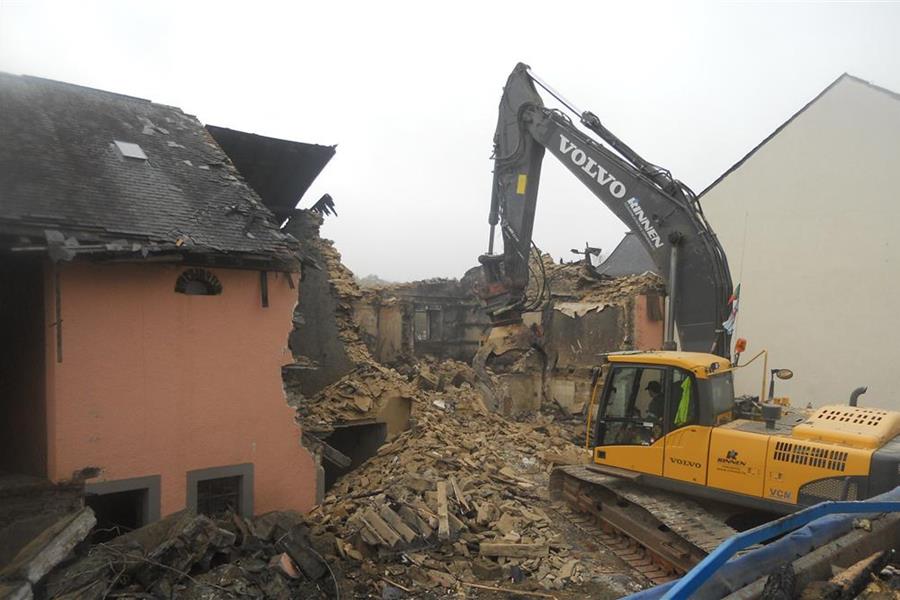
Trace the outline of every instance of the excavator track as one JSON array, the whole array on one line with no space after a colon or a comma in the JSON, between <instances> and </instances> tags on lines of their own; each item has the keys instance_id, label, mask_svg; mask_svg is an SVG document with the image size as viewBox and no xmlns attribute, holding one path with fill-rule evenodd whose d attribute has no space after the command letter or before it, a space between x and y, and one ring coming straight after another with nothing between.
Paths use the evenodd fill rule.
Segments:
<instances>
[{"instance_id":1,"label":"excavator track","mask_svg":"<svg viewBox=\"0 0 900 600\"><path fill-rule=\"evenodd\" d=\"M551 498L565 501L574 509L591 517L601 530L600 541L615 551L617 555L642 575L654 583L662 583L685 573L723 541L737 532L698 504L686 498L660 490L651 490L637 485L625 479L600 472L584 465L559 466L551 473L550 488Z\"/></svg>"}]
</instances>

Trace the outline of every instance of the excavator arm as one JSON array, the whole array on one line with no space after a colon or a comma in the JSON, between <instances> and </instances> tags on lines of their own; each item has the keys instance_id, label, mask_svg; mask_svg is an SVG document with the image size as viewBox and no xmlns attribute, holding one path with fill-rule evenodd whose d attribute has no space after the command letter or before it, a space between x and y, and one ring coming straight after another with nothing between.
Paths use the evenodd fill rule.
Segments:
<instances>
[{"instance_id":1,"label":"excavator arm","mask_svg":"<svg viewBox=\"0 0 900 600\"><path fill-rule=\"evenodd\" d=\"M583 126L598 135L609 147L577 128L563 112L545 108L534 82L568 105L555 91L531 74L528 66L520 63L509 76L501 102L494 144L495 165L489 222L491 229L488 253L479 257L485 272L484 300L495 325L520 322L529 276L529 259L542 160L547 149L638 236L668 285L669 305L666 335L667 349L674 349L674 329L676 325L683 349L730 356L730 339L721 325L727 316L727 301L733 289L725 254L692 192L663 169L649 163L606 129L593 113L575 110ZM497 224L503 239L503 254L494 254L493 247Z\"/></svg>"}]
</instances>

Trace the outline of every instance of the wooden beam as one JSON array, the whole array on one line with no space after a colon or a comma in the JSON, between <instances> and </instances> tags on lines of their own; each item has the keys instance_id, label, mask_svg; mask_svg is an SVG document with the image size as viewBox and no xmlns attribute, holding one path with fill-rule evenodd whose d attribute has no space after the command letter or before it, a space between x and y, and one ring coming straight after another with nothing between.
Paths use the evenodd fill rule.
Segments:
<instances>
[{"instance_id":1,"label":"wooden beam","mask_svg":"<svg viewBox=\"0 0 900 600\"><path fill-rule=\"evenodd\" d=\"M263 270L260 273L261 304L265 309L269 306L268 283L267 271Z\"/></svg>"},{"instance_id":2,"label":"wooden beam","mask_svg":"<svg viewBox=\"0 0 900 600\"><path fill-rule=\"evenodd\" d=\"M449 482L452 488L457 501L466 511L471 510L454 476L451 475L449 478Z\"/></svg>"},{"instance_id":3,"label":"wooden beam","mask_svg":"<svg viewBox=\"0 0 900 600\"><path fill-rule=\"evenodd\" d=\"M367 509L360 517L365 524L380 538L384 540L388 546L393 547L397 545L401 540L400 536L377 514L371 509Z\"/></svg>"},{"instance_id":4,"label":"wooden beam","mask_svg":"<svg viewBox=\"0 0 900 600\"><path fill-rule=\"evenodd\" d=\"M418 536L411 528L404 523L400 516L384 503L379 510L379 516L408 543L413 542Z\"/></svg>"},{"instance_id":5,"label":"wooden beam","mask_svg":"<svg viewBox=\"0 0 900 600\"><path fill-rule=\"evenodd\" d=\"M438 521L439 519L438 530L438 535L439 539L444 540L450 539L450 530L448 514L447 481L438 481L437 487Z\"/></svg>"}]
</instances>

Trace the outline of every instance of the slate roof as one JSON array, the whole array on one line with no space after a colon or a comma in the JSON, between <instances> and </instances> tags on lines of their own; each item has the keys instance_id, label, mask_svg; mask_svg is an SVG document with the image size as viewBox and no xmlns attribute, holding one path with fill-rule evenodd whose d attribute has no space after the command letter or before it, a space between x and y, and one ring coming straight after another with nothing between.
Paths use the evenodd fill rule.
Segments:
<instances>
[{"instance_id":1,"label":"slate roof","mask_svg":"<svg viewBox=\"0 0 900 600\"><path fill-rule=\"evenodd\" d=\"M595 271L599 274L614 277L629 275L639 275L647 272L651 272L660 275L659 270L653 262L651 256L635 233L629 231L605 261L596 267Z\"/></svg>"},{"instance_id":2,"label":"slate roof","mask_svg":"<svg viewBox=\"0 0 900 600\"><path fill-rule=\"evenodd\" d=\"M0 73L0 239L0 245L47 243L49 237L62 237L76 252L125 253L136 257L176 252L196 261L218 264L296 264L297 240L279 230L272 213L243 179L227 156L199 121L178 108L128 96L45 79ZM138 143L148 160L124 157L113 141Z\"/></svg>"}]
</instances>

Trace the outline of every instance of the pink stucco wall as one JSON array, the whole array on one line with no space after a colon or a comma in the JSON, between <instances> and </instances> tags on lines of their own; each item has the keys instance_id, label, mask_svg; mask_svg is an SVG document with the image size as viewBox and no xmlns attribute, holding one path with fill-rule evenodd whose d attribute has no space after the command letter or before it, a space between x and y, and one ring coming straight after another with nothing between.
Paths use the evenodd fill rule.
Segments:
<instances>
[{"instance_id":1,"label":"pink stucco wall","mask_svg":"<svg viewBox=\"0 0 900 600\"><path fill-rule=\"evenodd\" d=\"M90 465L102 468L102 475L90 483L160 474L162 515L185 508L187 471L243 463L254 463L254 505L257 513L279 508L309 509L315 501L315 478L312 458L299 442L300 432L283 394L280 366L290 360L286 344L298 290L290 288L285 274L269 273L269 308L261 307L259 272L218 268L208 269L222 281L223 293L215 296L193 296L173 292L182 267L147 264L100 265L85 263L61 264L63 362L57 364L55 330L50 326L47 333L48 472L52 480L69 479L74 472ZM47 271L47 323L54 323L54 277Z\"/></svg>"}]
</instances>

